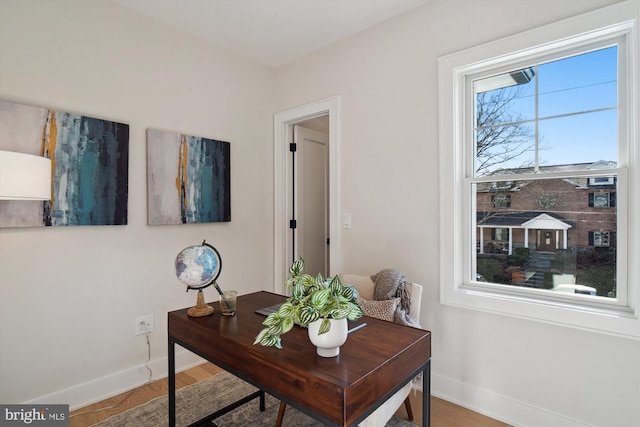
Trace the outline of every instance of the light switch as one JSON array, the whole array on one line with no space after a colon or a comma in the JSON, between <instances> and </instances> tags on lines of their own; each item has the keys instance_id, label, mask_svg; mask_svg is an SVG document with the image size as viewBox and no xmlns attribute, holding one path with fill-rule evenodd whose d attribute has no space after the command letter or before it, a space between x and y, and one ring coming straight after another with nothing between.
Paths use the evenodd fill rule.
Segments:
<instances>
[{"instance_id":1,"label":"light switch","mask_svg":"<svg viewBox=\"0 0 640 427\"><path fill-rule=\"evenodd\" d=\"M351 214L349 213L344 213L343 216L343 228L348 229L352 228L351 227Z\"/></svg>"}]
</instances>

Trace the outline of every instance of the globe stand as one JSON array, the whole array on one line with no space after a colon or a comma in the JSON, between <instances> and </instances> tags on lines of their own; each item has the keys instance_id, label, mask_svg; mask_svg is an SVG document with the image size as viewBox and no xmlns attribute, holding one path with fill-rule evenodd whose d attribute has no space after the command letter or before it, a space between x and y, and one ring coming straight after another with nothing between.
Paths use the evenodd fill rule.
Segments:
<instances>
[{"instance_id":1,"label":"globe stand","mask_svg":"<svg viewBox=\"0 0 640 427\"><path fill-rule=\"evenodd\" d=\"M213 314L214 310L212 306L205 304L202 290L198 290L196 305L187 311L188 316L195 317L200 317L207 316Z\"/></svg>"}]
</instances>

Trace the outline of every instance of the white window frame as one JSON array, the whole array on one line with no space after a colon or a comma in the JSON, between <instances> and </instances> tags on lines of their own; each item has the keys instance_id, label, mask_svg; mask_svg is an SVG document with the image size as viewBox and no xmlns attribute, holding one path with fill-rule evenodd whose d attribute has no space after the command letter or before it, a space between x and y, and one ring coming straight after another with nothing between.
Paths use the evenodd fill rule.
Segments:
<instances>
[{"instance_id":1,"label":"white window frame","mask_svg":"<svg viewBox=\"0 0 640 427\"><path fill-rule=\"evenodd\" d=\"M638 11L635 2L624 2L490 43L439 58L440 147L440 302L444 304L621 336L640 339L639 296L640 263L634 260L640 259L639 243L640 239L640 206L636 196L640 189L640 145L637 140L636 128L640 118L636 106L639 98L637 81ZM470 249L475 246L475 225L471 211L472 205L465 173L471 160L465 150L465 138L469 138L467 123L472 102L466 102L470 85L468 76L477 75L480 65L509 66L552 52L566 51L577 44L597 43L612 37L624 37L623 48L628 61L619 68L619 83L625 87L619 89L620 114L618 168L595 172L593 177L617 175L618 183L617 211L619 227L617 235L618 255L618 289L623 289L624 296L619 296L614 304L602 301L607 298L578 295L566 295L510 286L488 285L475 281L471 274L473 270L473 255Z\"/></svg>"}]
</instances>

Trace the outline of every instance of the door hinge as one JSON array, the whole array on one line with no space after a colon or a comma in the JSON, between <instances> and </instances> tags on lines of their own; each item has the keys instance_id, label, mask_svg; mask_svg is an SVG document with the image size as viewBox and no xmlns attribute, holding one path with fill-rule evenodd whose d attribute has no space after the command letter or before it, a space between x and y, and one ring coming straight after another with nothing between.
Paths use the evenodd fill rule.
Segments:
<instances>
[{"instance_id":1,"label":"door hinge","mask_svg":"<svg viewBox=\"0 0 640 427\"><path fill-rule=\"evenodd\" d=\"M297 144L295 143L290 143L289 148L291 153L292 152L296 152L297 148Z\"/></svg>"},{"instance_id":2,"label":"door hinge","mask_svg":"<svg viewBox=\"0 0 640 427\"><path fill-rule=\"evenodd\" d=\"M328 237L326 240L326 244L329 245L330 245L330 240Z\"/></svg>"},{"instance_id":3,"label":"door hinge","mask_svg":"<svg viewBox=\"0 0 640 427\"><path fill-rule=\"evenodd\" d=\"M295 219L291 219L293 220L290 220L289 226L291 229L295 229L297 225L297 221Z\"/></svg>"}]
</instances>

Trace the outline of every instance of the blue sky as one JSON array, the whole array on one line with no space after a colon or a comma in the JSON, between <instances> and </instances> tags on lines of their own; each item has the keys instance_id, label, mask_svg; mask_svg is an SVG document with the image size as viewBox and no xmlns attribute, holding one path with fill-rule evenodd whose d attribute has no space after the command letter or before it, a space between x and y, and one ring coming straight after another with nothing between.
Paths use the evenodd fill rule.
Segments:
<instances>
[{"instance_id":1,"label":"blue sky","mask_svg":"<svg viewBox=\"0 0 640 427\"><path fill-rule=\"evenodd\" d=\"M531 82L517 86L521 93L519 99L512 103L510 110L517 113L524 119L535 119L535 89L538 84L538 100L539 134L542 140L540 155L541 165L550 165L594 162L598 160L617 160L617 59L617 47L612 47L539 65L535 77ZM522 162L533 159L533 153L526 153L524 157L504 166L517 168ZM534 122L525 125L534 128ZM592 110L615 108L601 111Z\"/></svg>"}]
</instances>

